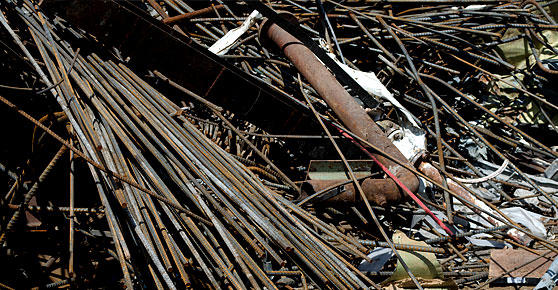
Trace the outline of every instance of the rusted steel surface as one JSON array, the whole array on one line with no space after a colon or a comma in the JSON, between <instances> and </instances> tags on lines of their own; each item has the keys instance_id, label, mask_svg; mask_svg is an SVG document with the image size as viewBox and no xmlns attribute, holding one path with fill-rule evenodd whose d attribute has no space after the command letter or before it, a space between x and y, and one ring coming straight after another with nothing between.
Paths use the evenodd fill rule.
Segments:
<instances>
[{"instance_id":1,"label":"rusted steel surface","mask_svg":"<svg viewBox=\"0 0 558 290\"><path fill-rule=\"evenodd\" d=\"M361 182L361 186L365 193L368 200L379 205L383 205L392 204L400 200L401 196L399 190L388 183L386 179L377 179L367 178ZM315 202L328 203L333 204L341 202L341 203L354 204L359 202L360 196L355 188L354 184L350 183L330 190L326 193L324 193L324 197L320 199L316 199ZM317 192L325 189L329 187L343 182L345 180L308 180L305 183L311 186L313 192ZM403 180L401 181L408 183L410 180Z\"/></svg>"},{"instance_id":2,"label":"rusted steel surface","mask_svg":"<svg viewBox=\"0 0 558 290\"><path fill-rule=\"evenodd\" d=\"M296 38L277 25L266 21L262 26L260 35L266 37L275 43L337 115L348 129L397 159L410 165L406 159L365 111L316 57L313 53ZM419 182L415 175L392 161L378 154L374 154L376 158L390 169L411 191L416 192ZM390 179L379 179L371 181L376 183L377 195L385 194L387 198L373 198L372 201L379 201L384 204L388 201L395 201L401 199L404 195L394 181Z\"/></svg>"},{"instance_id":3,"label":"rusted steel surface","mask_svg":"<svg viewBox=\"0 0 558 290\"><path fill-rule=\"evenodd\" d=\"M0 0L0 119L6 139L0 146L0 179L5 184L0 200L0 261L11 266L0 272L0 289L70 288L183 289L289 289L476 288L535 285L537 290L552 289L558 280L557 202L558 182L554 178L558 160L557 95L553 87L558 69L558 2L547 0L510 1L506 0L418 0L316 1L294 0L243 1L129 0ZM418 252L432 253L426 260L438 266L426 273L411 257ZM402 203L401 187L411 199ZM413 191L419 175L420 190Z\"/></svg>"},{"instance_id":4,"label":"rusted steel surface","mask_svg":"<svg viewBox=\"0 0 558 290\"><path fill-rule=\"evenodd\" d=\"M489 271L489 278L498 277L502 276L504 278L541 278L557 255L556 253L546 253L549 251L541 251L539 250L534 253L521 249L498 249L491 251Z\"/></svg>"}]
</instances>

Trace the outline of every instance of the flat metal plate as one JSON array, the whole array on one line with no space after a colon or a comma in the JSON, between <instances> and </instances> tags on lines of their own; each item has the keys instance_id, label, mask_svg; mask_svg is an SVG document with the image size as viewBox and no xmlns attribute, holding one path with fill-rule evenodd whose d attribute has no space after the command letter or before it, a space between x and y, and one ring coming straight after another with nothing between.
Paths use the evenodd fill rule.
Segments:
<instances>
[{"instance_id":1,"label":"flat metal plate","mask_svg":"<svg viewBox=\"0 0 558 290\"><path fill-rule=\"evenodd\" d=\"M504 279L509 278L523 278L527 279L532 278L541 278L549 267L552 262L557 255L556 253L550 253L543 257L534 260L538 255L521 249L498 249L491 252L491 259L489 267L489 278L498 277L502 275ZM542 256L549 251L535 251ZM519 267L519 269L513 271L509 274L503 275L508 271L516 268ZM522 265L532 260L534 261L523 266Z\"/></svg>"}]
</instances>

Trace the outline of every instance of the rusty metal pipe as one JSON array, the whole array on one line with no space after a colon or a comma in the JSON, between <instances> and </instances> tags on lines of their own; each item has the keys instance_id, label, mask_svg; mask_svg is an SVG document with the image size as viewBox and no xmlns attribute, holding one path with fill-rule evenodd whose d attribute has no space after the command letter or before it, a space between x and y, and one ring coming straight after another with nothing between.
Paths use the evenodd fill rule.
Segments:
<instances>
[{"instance_id":1,"label":"rusty metal pipe","mask_svg":"<svg viewBox=\"0 0 558 290\"><path fill-rule=\"evenodd\" d=\"M385 183L385 179L379 179L367 178L360 182L362 188L366 196L369 201L379 205L385 205L389 203L393 203L397 201L395 198L400 196L399 189L396 187L392 187ZM360 199L360 195L355 187L353 183L347 183L324 193L321 198L315 198L313 202L330 203L345 203L356 204ZM304 190L311 192L316 192L321 191L337 184L343 183L344 180L307 180L302 188ZM406 179L401 181L405 183Z\"/></svg>"},{"instance_id":2,"label":"rusty metal pipe","mask_svg":"<svg viewBox=\"0 0 558 290\"><path fill-rule=\"evenodd\" d=\"M305 45L296 38L276 24L265 20L261 27L260 36L275 43L325 101L341 120L347 128L357 135L378 147L396 159L410 165L405 157L393 144L365 111L343 87L332 74ZM368 199L380 205L384 205L389 202L397 202L404 196L403 192L392 179L371 179L365 182L370 190ZM379 154L373 154L377 159L389 168L413 193L417 191L419 183L417 177L411 172Z\"/></svg>"}]
</instances>

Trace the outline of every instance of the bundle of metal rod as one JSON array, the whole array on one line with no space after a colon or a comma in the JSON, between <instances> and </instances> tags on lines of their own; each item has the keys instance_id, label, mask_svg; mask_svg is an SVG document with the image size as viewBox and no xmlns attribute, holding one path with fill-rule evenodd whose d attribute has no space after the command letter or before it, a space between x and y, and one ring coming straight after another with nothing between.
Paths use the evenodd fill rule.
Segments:
<instances>
[{"instance_id":1,"label":"bundle of metal rod","mask_svg":"<svg viewBox=\"0 0 558 290\"><path fill-rule=\"evenodd\" d=\"M539 5L527 2L520 7L506 1L495 1L476 7L428 6L405 10L406 6L384 8L375 2L367 2L369 6L347 6L331 1L325 1L329 5L328 16L337 22L337 33L345 35L351 42L340 41L329 29L323 33L313 30L311 23L319 20L319 7L289 0L288 4L271 3L272 7L291 12L300 21L300 27L314 38L325 37L326 42L325 49L340 56L342 47L371 56L367 63L360 57L351 61L339 60L355 69L358 64L367 67L372 60L376 59L386 67L378 73L381 79L391 77L390 68L396 73L408 74L405 70L417 67L423 74L434 75L440 80L426 76L406 75L407 78L434 82L437 88L445 86L443 82L449 82L448 88L472 86L489 78L506 83L510 82L489 71L504 70L514 74L527 74L542 80L550 76L522 67L509 64L495 49L500 44L512 41L538 41L552 50L549 43L545 42L542 33L555 30L554 21L544 9L548 4ZM280 61L275 51L260 48L256 39L257 29L253 26L231 47L227 55L245 56L245 60L234 62L251 74L282 91L287 83L296 81L295 75L279 68L276 64L268 62L261 63L261 59ZM210 47L229 30L237 26L239 22L224 19L219 27L208 21L201 21L191 25L186 22L181 25L191 36ZM461 97L483 113L490 114L503 125L533 145L531 150L536 150L548 157L557 157L556 153L475 101L471 96L463 92ZM184 1L163 1L168 7L162 18L175 14L191 13L197 11ZM511 84L518 90L535 101L545 105L545 109L557 109L554 105L537 94ZM412 89L419 89L418 95L429 96L431 91L416 86L417 82L408 82L408 88L395 88L402 94L413 95ZM225 10L215 11L219 18L227 14L235 16L244 12L233 10L238 7L225 5ZM503 35L510 34L519 29L538 29L529 37L524 34L502 39ZM471 78L461 78L463 83L455 83L454 77L464 73L470 74ZM305 83L310 95L317 96L311 87ZM400 37L405 50L395 42ZM389 9L396 11L398 16L390 16ZM332 37L343 46L330 43ZM485 66L488 70L477 70L478 65ZM404 54L411 52L407 59ZM435 81L443 81L441 86ZM431 85L427 88L436 91ZM486 41L490 37L495 41ZM203 34L208 36L197 38ZM469 21L474 16L474 22Z\"/></svg>"},{"instance_id":2,"label":"bundle of metal rod","mask_svg":"<svg viewBox=\"0 0 558 290\"><path fill-rule=\"evenodd\" d=\"M552 86L558 71L558 26L555 20L557 1L449 0L337 1L333 0L221 1L148 0L142 1L63 1L7 0L0 4L0 120L31 137L31 151L25 138L10 138L0 146L0 176L8 182L0 201L0 258L15 264L13 272L0 273L1 288L59 287L103 288L121 284L128 288L271 288L377 288L381 286L485 287L500 283L530 283L542 273L520 271L536 265L548 268L558 250L556 212L558 205L558 138L556 93ZM515 262L505 256L522 257ZM28 260L39 259L36 267Z\"/></svg>"},{"instance_id":3,"label":"bundle of metal rod","mask_svg":"<svg viewBox=\"0 0 558 290\"><path fill-rule=\"evenodd\" d=\"M422 96L432 109L434 133L441 169L445 169L443 148L449 146L443 139L440 122L436 103L440 103L452 118L444 121L456 123L460 130L481 146L486 146L494 158L504 161L510 159L500 151L506 149L505 144L493 145L479 130L468 125L468 121L488 113L495 122L485 124L496 130L525 141L518 143L513 147L522 146L538 158L545 159L558 157L557 153L509 122L508 118L495 113L490 101L482 103L472 97L479 88L485 87L488 79L494 87L511 86L523 94L527 103L537 106L545 117L547 108L553 110L557 107L540 96L540 92L526 90L524 85L516 86L500 76L504 71L515 77L515 81L527 82L517 78L519 74L548 81L547 68L540 72L508 63L495 48L508 40L502 40L502 35L514 34L517 29L529 29L531 34L509 37L510 41L538 41L554 53L552 46L545 41L542 33L555 30L554 21L545 10L546 4L526 2L520 7L506 1L495 1L476 7L428 6L409 9L389 5L385 8L373 1L364 6L343 5L334 1L327 1L329 7L326 19L333 17L337 23L336 32L330 27L323 32L313 31L311 23L324 17L319 14L320 7L289 0L289 4L271 3L271 7L290 12L297 17L303 30L310 33L312 38L323 37L326 43L323 49L337 55L341 62L356 70L359 64L365 67L371 65L359 57L351 61L345 61L336 33L344 35L353 40L349 43L342 43L344 48L370 55L371 60L376 59L387 68L379 71L380 81L399 74L406 78L405 87L397 86L394 90L405 96L412 95ZM227 49L229 54L249 57L235 64L281 91L291 82L296 82L295 75L271 62L262 62L258 59L269 59L281 62L276 52L260 47L256 39L257 29L253 27ZM193 23L183 22L181 31L187 31L191 37L211 46L232 27L238 26L238 22L223 20L219 28L210 21ZM161 12L160 16L165 18L173 14L194 13L195 9L183 1L176 1L176 6L165 1L166 12ZM526 169L512 161L507 164L540 194L547 197L547 201L556 206L556 201L547 194L524 173ZM244 12L236 7L225 5L222 12L215 11L218 17L228 14L235 17ZM447 103L442 96L452 97L456 95L468 105L460 101L458 111L448 108L454 102ZM492 181L487 179L488 185L509 200L510 196ZM309 84L302 83L312 99L318 96ZM459 111L469 112L469 109L479 113L463 118ZM482 175L475 167L465 163L476 176ZM461 92L458 88L470 88L470 92ZM543 67L540 58L536 57L538 66ZM554 128L551 120L547 118L542 122L548 122ZM248 8L259 8L248 2ZM432 121L424 125L428 131ZM363 33L365 37L350 37ZM197 37L205 33L209 38ZM466 75L456 80L456 75ZM489 71L498 70L498 75ZM392 79L391 83L402 83ZM250 57L259 58L252 62ZM395 17L393 11L399 16Z\"/></svg>"},{"instance_id":4,"label":"bundle of metal rod","mask_svg":"<svg viewBox=\"0 0 558 290\"><path fill-rule=\"evenodd\" d=\"M173 26L221 57L290 98L302 101L304 93L320 108L329 107L346 127L358 136L360 131L350 123L356 122L355 109L347 109L353 120L348 119L331 99L332 86L324 85L326 73L318 72L312 54L324 64L376 120L389 119L403 127L414 122L431 137L427 148L437 152L427 159L419 154L405 157L417 162L419 170L436 184L433 199L427 201L430 208L442 211L450 223L465 219L465 223L473 223L480 228L451 237L429 238L427 242L434 243L487 233L499 239L507 236L513 244L523 248L534 239L556 251L555 245L533 235L516 217L512 217L499 205L507 200L507 207L520 206L532 211L548 215L558 202L553 195L539 177L558 155L546 138L533 135L538 134L532 123L556 134L555 106L549 90L555 77L554 60L558 54L553 37L557 28L552 12L554 1L484 1L478 5L456 1L423 2L401 1L380 2L296 1L269 1L267 5L252 2L232 4L224 3L224 9ZM344 180L309 181L315 194L302 201L319 203L325 200L357 202L358 186ZM197 5L178 0L160 3L166 9L158 16L172 18L207 10L203 3ZM363 87L378 100L392 102L392 107L372 105L367 97L360 94ZM362 186L365 192L378 192L371 180L365 180ZM413 143L401 133L392 134L394 142ZM267 23L251 26L246 25L259 22L253 10L268 18ZM398 98L413 116L408 118L391 96ZM361 89L353 83L344 81L340 68L356 80ZM503 165L488 175L485 165L491 162ZM304 77L300 91L295 91L299 71ZM379 85L370 79L377 77L387 90L370 87ZM486 149L485 156L468 150L473 147ZM278 49L261 37L266 35L278 44ZM245 29L242 35L228 32L237 27ZM489 200L482 192L494 192L496 197ZM520 196L518 187L533 194ZM456 256L463 260L468 259L454 248ZM275 23L281 28L271 31L270 23ZM391 126L382 128L388 134L393 131ZM365 70L375 71L375 76L366 75ZM513 175L515 184L504 180ZM300 45L307 47L312 53L304 52ZM370 200L381 204L377 198L368 196ZM286 21L281 19L286 13L291 14ZM396 160L398 155L386 150ZM333 66L330 57L338 59ZM520 152L521 157L510 152Z\"/></svg>"},{"instance_id":5,"label":"bundle of metal rod","mask_svg":"<svg viewBox=\"0 0 558 290\"><path fill-rule=\"evenodd\" d=\"M366 288L374 284L346 260L339 251L318 236L313 227L314 222L309 214L269 189L245 166L208 139L183 116L174 114L181 109L122 64L104 60L95 54L86 56L78 55L53 26L48 17L27 4L13 6L18 16L24 21L40 54L40 58L34 55L20 42L21 36L11 29L7 19L2 16L2 25L13 33L14 41L21 43L20 48L46 84L51 87L50 95L56 97L71 123L89 166L101 199L127 286L132 288L137 281L150 278L138 276L142 269L149 269L152 285L174 288L179 284L187 286L198 285L221 288L227 285L234 288L277 288L275 284L262 269L260 258L272 269L297 267L315 284L343 288ZM338 240L343 240L349 248L347 253L364 257L365 248L339 232L327 231ZM45 65L48 75L44 73L38 61ZM137 266L140 260L146 260L146 265ZM128 270L127 262L131 264L133 271ZM197 213L189 215L183 211Z\"/></svg>"}]
</instances>

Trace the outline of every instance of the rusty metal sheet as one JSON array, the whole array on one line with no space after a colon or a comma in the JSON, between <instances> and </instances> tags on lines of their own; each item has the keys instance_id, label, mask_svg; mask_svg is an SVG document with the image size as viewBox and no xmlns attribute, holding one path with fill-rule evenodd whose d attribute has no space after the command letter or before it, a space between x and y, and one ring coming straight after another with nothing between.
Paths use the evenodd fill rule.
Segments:
<instances>
[{"instance_id":1,"label":"rusty metal sheet","mask_svg":"<svg viewBox=\"0 0 558 290\"><path fill-rule=\"evenodd\" d=\"M503 278L526 278L524 279L534 278L538 279L542 277L556 256L556 253L549 253L545 255L548 251L534 251L543 256L537 259L538 255L521 249L499 249L491 251L491 259L489 269L489 278L498 277L504 275ZM504 274L508 271L512 272L509 274ZM525 265L523 265L529 261L533 261Z\"/></svg>"}]
</instances>

